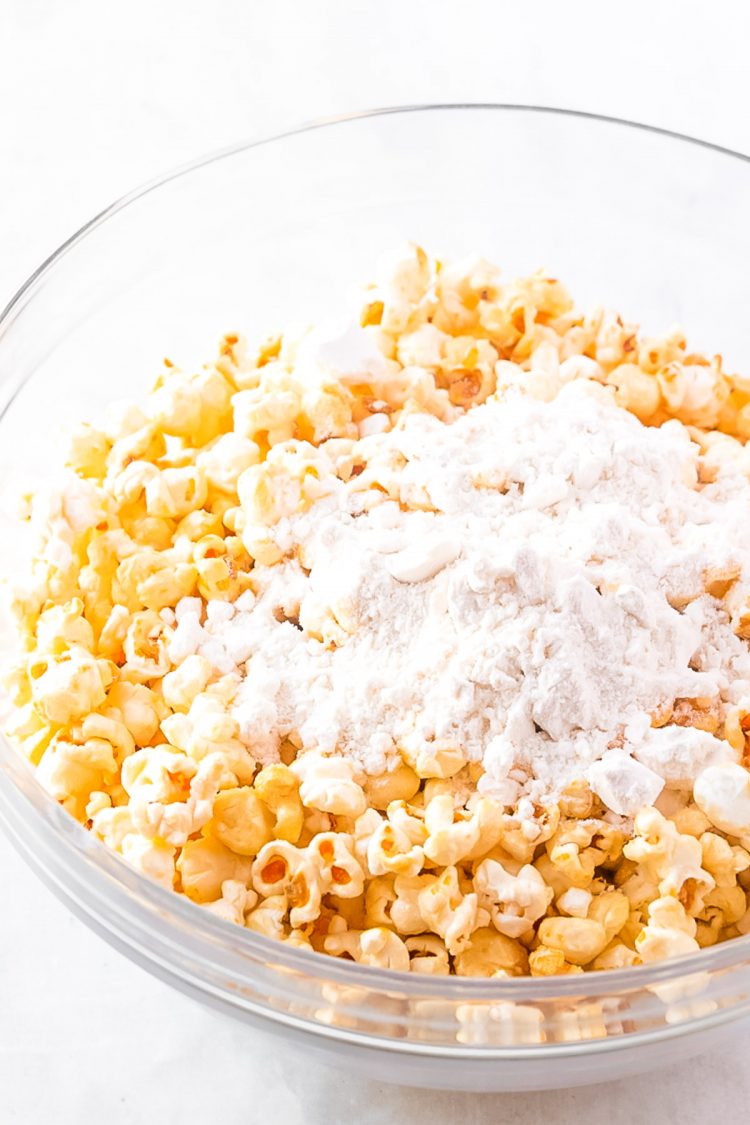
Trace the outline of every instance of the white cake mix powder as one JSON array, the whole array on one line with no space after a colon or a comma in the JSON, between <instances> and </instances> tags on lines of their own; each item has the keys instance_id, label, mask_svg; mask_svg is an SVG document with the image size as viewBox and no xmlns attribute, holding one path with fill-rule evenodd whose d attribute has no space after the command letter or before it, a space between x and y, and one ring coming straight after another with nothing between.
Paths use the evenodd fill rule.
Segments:
<instances>
[{"instance_id":1,"label":"white cake mix powder","mask_svg":"<svg viewBox=\"0 0 750 1125\"><path fill-rule=\"evenodd\" d=\"M722 717L728 704L750 692L750 657L746 643L735 635L723 603L706 591L714 579L744 581L750 543L750 483L739 474L700 484L697 448L678 421L650 429L611 402L598 386L583 381L571 383L550 403L519 394L480 406L448 425L427 414L410 417L401 430L372 436L359 444L367 463L397 464L398 495L364 512L356 480L323 482L329 494L275 528L287 558L273 567L256 567L258 591L225 620L201 625L195 613L174 637L182 655L201 650L227 671L239 666L244 676L233 707L244 740L262 763L274 759L284 737L304 748L351 756L369 773L381 772L400 749L439 740L486 767L481 785L512 805L522 794L537 799L557 793L571 780L587 777L612 810L626 814L656 798L663 784L685 785L706 765L734 756L727 742L703 730L651 723L677 700L696 700ZM309 621L333 622L326 640L315 639ZM435 512L406 507L425 495Z\"/></svg>"}]
</instances>

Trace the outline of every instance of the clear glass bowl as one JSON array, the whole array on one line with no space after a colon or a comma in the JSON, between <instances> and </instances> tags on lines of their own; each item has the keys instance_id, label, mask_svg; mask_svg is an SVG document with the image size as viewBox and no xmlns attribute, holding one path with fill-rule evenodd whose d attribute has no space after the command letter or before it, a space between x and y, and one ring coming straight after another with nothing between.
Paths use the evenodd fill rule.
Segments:
<instances>
[{"instance_id":1,"label":"clear glass bowl","mask_svg":"<svg viewBox=\"0 0 750 1125\"><path fill-rule=\"evenodd\" d=\"M221 332L262 330L323 317L339 307L354 283L368 279L381 250L412 238L447 259L478 250L512 275L545 266L566 281L580 304L605 303L654 331L680 321L698 349L721 350L730 369L750 369L750 339L746 326L747 263L750 259L750 161L712 146L622 122L544 109L495 106L464 106L389 111L333 121L211 156L144 188L113 205L58 250L19 291L0 321L0 469L6 492L44 479L59 462L57 448L65 428L116 398L144 391L166 352L182 365L210 358ZM431 978L372 969L287 947L223 922L139 876L64 813L40 787L26 761L0 740L0 809L5 828L31 867L71 909L123 953L182 990L240 1020L257 1022L329 1058L387 1080L460 1089L542 1088L596 1081L677 1059L737 1030L735 1022L750 1015L750 937L655 966L566 978L498 980ZM1 514L5 571L13 569L19 534L6 505Z\"/></svg>"}]
</instances>

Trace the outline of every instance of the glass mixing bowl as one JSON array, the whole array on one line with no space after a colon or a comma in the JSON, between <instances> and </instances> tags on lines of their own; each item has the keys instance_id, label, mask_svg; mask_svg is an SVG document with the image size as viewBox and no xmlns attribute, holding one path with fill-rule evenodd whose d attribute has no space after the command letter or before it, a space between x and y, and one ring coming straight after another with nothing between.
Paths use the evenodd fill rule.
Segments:
<instances>
[{"instance_id":1,"label":"glass mixing bowl","mask_svg":"<svg viewBox=\"0 0 750 1125\"><path fill-rule=\"evenodd\" d=\"M654 331L682 322L697 349L722 351L728 368L750 370L750 336L746 327L747 264L750 259L750 162L742 156L664 132L582 114L509 106L459 106L388 111L332 121L213 155L141 189L109 208L58 250L21 289L0 319L0 469L7 493L44 479L59 462L56 448L67 425L96 415L105 402L143 392L167 353L182 366L211 357L224 330L264 331L292 322L316 320L339 308L354 282L368 280L380 251L411 238L445 259L479 251L512 275L544 266L566 281L580 304L605 303ZM0 805L4 827L33 870L87 923L126 955L188 994L241 1020L258 1023L324 1056L386 1080L459 1089L531 1089L599 1081L680 1058L737 1031L737 1021L750 1015L750 937L654 966L564 978L496 980L427 977L378 970L290 948L230 925L144 879L107 850L49 798L20 754L0 740ZM2 511L4 570L20 564L18 525Z\"/></svg>"}]
</instances>

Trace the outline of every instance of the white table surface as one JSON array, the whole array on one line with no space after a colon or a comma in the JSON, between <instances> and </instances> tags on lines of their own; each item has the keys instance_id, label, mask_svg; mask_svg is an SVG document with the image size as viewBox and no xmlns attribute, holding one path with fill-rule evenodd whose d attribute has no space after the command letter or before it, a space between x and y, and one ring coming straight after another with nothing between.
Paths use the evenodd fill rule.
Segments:
<instances>
[{"instance_id":1,"label":"white table surface","mask_svg":"<svg viewBox=\"0 0 750 1125\"><path fill-rule=\"evenodd\" d=\"M426 101L491 100L555 104L647 121L750 152L750 98L746 57L750 12L742 0L717 6L698 0L631 0L627 5L539 0L533 4L444 0L309 0L254 3L250 0L132 0L117 7L88 0L3 0L0 4L0 305L52 248L95 212L140 181L209 149L308 118L376 105ZM0 838L0 1122L33 1125L80 1123L94 1117L111 1125L204 1121L226 1124L266 1122L377 1125L400 1122L529 1123L604 1118L611 1124L643 1122L745 1121L750 1088L746 1035L719 1053L642 1078L586 1089L506 1096L432 1093L364 1082L322 1067L312 1067L264 1036L217 1019L123 959L68 914Z\"/></svg>"}]
</instances>

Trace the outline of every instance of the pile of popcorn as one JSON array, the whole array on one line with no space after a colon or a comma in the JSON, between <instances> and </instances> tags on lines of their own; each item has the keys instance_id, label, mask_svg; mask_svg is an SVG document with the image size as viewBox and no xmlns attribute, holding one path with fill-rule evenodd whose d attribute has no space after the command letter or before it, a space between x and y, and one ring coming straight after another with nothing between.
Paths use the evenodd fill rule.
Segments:
<instances>
[{"instance_id":1,"label":"pile of popcorn","mask_svg":"<svg viewBox=\"0 0 750 1125\"><path fill-rule=\"evenodd\" d=\"M561 283L541 274L506 283L484 260L446 266L409 246L367 292L356 334L359 359L351 365L351 333L329 339L275 337L254 348L237 335L225 336L216 362L191 375L168 363L145 403L117 406L99 429L83 425L73 438L64 485L29 507L39 538L29 584L14 597L22 651L10 679L15 709L10 732L53 798L129 864L228 921L299 947L389 969L470 976L541 976L630 966L696 950L750 931L750 774L745 767L750 708L734 707L722 723L696 699L677 720L726 739L737 759L704 770L693 790L669 788L632 818L613 815L583 781L573 781L555 802L508 807L478 787L483 767L442 746L430 754L404 754L396 768L374 777L346 756L303 751L290 735L274 761L262 761L243 737L232 707L250 651L244 622L258 592L259 574L281 562L283 521L319 496L319 451L348 475L363 471L352 454L360 440L399 427L413 413L429 413L446 423L511 388L548 401L570 379L594 380L647 426L680 420L700 448L702 480L711 481L727 463L750 475L750 381L723 372L721 360L690 353L681 331L651 340L607 310L580 315ZM750 609L731 610L736 635L750 638ZM382 500L382 489L364 470L363 495Z\"/></svg>"}]
</instances>

